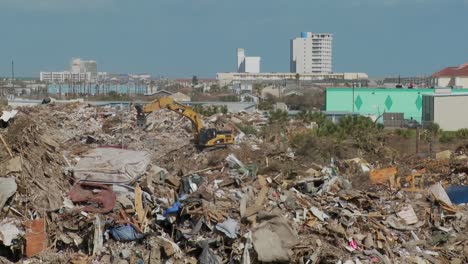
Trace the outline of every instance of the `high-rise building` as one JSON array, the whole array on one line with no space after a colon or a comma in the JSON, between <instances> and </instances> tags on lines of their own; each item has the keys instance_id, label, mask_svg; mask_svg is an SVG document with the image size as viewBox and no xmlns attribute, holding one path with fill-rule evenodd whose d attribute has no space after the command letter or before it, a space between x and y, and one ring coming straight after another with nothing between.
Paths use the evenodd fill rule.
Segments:
<instances>
[{"instance_id":1,"label":"high-rise building","mask_svg":"<svg viewBox=\"0 0 468 264\"><path fill-rule=\"evenodd\" d=\"M300 38L295 38L291 40L290 49L290 71L293 73L305 74L318 73L332 73L332 44L333 36L329 33L323 33L315 34L311 32L302 32Z\"/></svg>"},{"instance_id":2,"label":"high-rise building","mask_svg":"<svg viewBox=\"0 0 468 264\"><path fill-rule=\"evenodd\" d=\"M81 60L80 58L73 58L70 65L70 69L72 73L90 73L91 79L96 80L98 76L97 66L97 62L92 60L88 61Z\"/></svg>"},{"instance_id":3,"label":"high-rise building","mask_svg":"<svg viewBox=\"0 0 468 264\"><path fill-rule=\"evenodd\" d=\"M260 67L261 57L246 57L245 54L245 50L241 48L237 48L237 72L242 73L259 73L260 71Z\"/></svg>"}]
</instances>

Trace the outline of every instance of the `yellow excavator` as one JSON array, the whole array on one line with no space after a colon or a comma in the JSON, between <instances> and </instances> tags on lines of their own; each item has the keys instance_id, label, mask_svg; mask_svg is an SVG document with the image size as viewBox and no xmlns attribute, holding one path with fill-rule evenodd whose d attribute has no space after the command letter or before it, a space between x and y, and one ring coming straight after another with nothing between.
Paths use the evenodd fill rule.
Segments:
<instances>
[{"instance_id":1,"label":"yellow excavator","mask_svg":"<svg viewBox=\"0 0 468 264\"><path fill-rule=\"evenodd\" d=\"M164 97L153 101L143 106L140 104L135 105L137 112L137 125L139 128L146 126L146 119L149 114L157 110L164 109L168 109L188 118L192 124L194 132L194 140L199 148L203 148L220 146L224 146L234 143L234 136L232 131L221 131L214 128L204 128L202 120L199 114L189 107L176 102L170 97Z\"/></svg>"}]
</instances>

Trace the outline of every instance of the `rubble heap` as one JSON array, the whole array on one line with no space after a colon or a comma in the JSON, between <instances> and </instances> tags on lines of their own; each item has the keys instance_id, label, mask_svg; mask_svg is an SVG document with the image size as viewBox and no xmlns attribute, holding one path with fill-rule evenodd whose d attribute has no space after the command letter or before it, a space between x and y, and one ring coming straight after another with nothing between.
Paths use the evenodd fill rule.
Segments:
<instances>
[{"instance_id":1,"label":"rubble heap","mask_svg":"<svg viewBox=\"0 0 468 264\"><path fill-rule=\"evenodd\" d=\"M22 108L0 133L3 139L0 154L0 205L3 209L0 216L0 262L57 263L307 263L468 263L468 209L466 205L468 157L460 151L410 163L385 159L378 163L368 163L362 157L315 163L302 157L288 142L288 135L258 136L254 133L245 134L238 130L237 144L223 149L200 151L193 146L190 122L171 112L164 110L149 116L148 125L143 132L135 127L135 112L128 107L99 108L78 104ZM224 128L244 124L260 131L267 123L259 113L206 117L205 124Z\"/></svg>"}]
</instances>

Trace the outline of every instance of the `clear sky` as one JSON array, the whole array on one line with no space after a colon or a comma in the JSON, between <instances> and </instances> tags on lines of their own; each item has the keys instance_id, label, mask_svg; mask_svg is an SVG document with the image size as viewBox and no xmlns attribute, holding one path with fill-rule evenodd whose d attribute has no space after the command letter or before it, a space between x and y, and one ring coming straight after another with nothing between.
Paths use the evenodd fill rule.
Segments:
<instances>
[{"instance_id":1,"label":"clear sky","mask_svg":"<svg viewBox=\"0 0 468 264\"><path fill-rule=\"evenodd\" d=\"M38 76L41 70L62 70L67 68L72 57L97 60L99 71L126 73L144 72L171 77L185 77L196 75L203 77L214 77L216 72L234 71L236 66L236 48L243 47L249 55L262 57L262 71L289 71L289 40L299 35L301 31L330 32L334 34L334 59L333 66L335 72L367 72L370 76L430 74L444 67L468 62L468 0L0 0L0 76L9 76L11 59L15 61L17 76Z\"/></svg>"}]
</instances>

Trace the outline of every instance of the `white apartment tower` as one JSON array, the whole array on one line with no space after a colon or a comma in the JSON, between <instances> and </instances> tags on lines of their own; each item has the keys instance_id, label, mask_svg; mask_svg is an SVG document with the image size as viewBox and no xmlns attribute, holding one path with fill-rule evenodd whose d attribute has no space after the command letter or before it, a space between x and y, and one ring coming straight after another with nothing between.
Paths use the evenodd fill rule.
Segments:
<instances>
[{"instance_id":1,"label":"white apartment tower","mask_svg":"<svg viewBox=\"0 0 468 264\"><path fill-rule=\"evenodd\" d=\"M242 48L238 48L237 51L237 72L240 73L259 73L260 71L260 65L261 57L246 57L245 54L245 50Z\"/></svg>"},{"instance_id":2,"label":"white apartment tower","mask_svg":"<svg viewBox=\"0 0 468 264\"><path fill-rule=\"evenodd\" d=\"M300 38L295 38L291 40L290 51L290 70L292 73L307 74L320 73L318 74L332 73L332 44L333 36L329 33L324 33L314 34L311 32L302 32Z\"/></svg>"}]
</instances>

